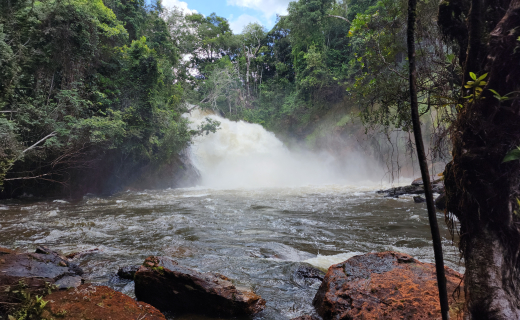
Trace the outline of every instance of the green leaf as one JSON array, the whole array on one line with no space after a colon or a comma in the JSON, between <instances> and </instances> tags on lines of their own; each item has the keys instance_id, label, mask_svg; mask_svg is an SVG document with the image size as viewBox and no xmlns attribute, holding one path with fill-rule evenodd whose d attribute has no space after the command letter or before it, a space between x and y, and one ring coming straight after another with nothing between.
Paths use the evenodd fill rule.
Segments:
<instances>
[{"instance_id":1,"label":"green leaf","mask_svg":"<svg viewBox=\"0 0 520 320\"><path fill-rule=\"evenodd\" d=\"M469 73L470 77L474 80L477 80L476 74L472 72Z\"/></svg>"},{"instance_id":2,"label":"green leaf","mask_svg":"<svg viewBox=\"0 0 520 320\"><path fill-rule=\"evenodd\" d=\"M495 95L499 97L501 97L499 93L496 91L492 89L487 89L490 91Z\"/></svg>"},{"instance_id":3,"label":"green leaf","mask_svg":"<svg viewBox=\"0 0 520 320\"><path fill-rule=\"evenodd\" d=\"M483 80L487 77L488 73L486 73L484 74L478 78L478 82L479 81Z\"/></svg>"},{"instance_id":4,"label":"green leaf","mask_svg":"<svg viewBox=\"0 0 520 320\"><path fill-rule=\"evenodd\" d=\"M520 159L520 147L518 147L508 152L504 158L503 163Z\"/></svg>"}]
</instances>

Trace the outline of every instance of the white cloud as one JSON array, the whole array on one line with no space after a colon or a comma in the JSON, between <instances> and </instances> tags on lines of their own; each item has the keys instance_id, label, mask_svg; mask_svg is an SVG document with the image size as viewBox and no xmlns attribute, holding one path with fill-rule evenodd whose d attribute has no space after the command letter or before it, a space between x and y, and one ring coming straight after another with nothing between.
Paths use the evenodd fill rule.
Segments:
<instances>
[{"instance_id":1,"label":"white cloud","mask_svg":"<svg viewBox=\"0 0 520 320\"><path fill-rule=\"evenodd\" d=\"M162 0L161 2L164 7L167 8L177 7L178 8L185 14L189 14L196 13L198 12L196 10L192 10L188 8L188 4L185 2L177 0Z\"/></svg>"},{"instance_id":2,"label":"white cloud","mask_svg":"<svg viewBox=\"0 0 520 320\"><path fill-rule=\"evenodd\" d=\"M260 20L256 17L245 14L239 16L236 20L230 21L230 27L232 30L234 34L238 34L242 33L243 30L246 25L250 23L256 22L260 24L262 24Z\"/></svg>"},{"instance_id":3,"label":"white cloud","mask_svg":"<svg viewBox=\"0 0 520 320\"><path fill-rule=\"evenodd\" d=\"M275 14L286 15L287 13L287 9L288 5L291 0L227 0L227 4L235 6L248 8L260 11L264 14L267 19L272 18Z\"/></svg>"}]
</instances>

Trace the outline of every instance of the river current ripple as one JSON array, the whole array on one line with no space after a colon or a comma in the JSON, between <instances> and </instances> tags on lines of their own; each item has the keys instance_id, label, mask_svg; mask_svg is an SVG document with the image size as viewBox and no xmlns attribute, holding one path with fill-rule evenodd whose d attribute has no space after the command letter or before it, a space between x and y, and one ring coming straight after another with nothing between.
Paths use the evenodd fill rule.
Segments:
<instances>
[{"instance_id":1,"label":"river current ripple","mask_svg":"<svg viewBox=\"0 0 520 320\"><path fill-rule=\"evenodd\" d=\"M149 255L163 255L171 257L181 264L205 272L211 271L218 272L232 279L236 285L252 288L267 301L267 309L254 319L288 319L305 314L313 314L312 300L320 283L299 279L295 272L300 265L308 263L322 269L360 253L394 250L410 254L421 261L433 262L433 253L426 209L424 204L415 204L410 197L386 198L376 193L374 187L328 185L319 187L232 189L191 188L141 192L125 192L108 198L88 197L76 202L62 201L14 200L0 204L0 246L32 250L38 245L46 245L63 253L99 248L99 253L82 257L78 261L85 271L88 282L110 286L129 295L133 295L133 283L118 278L115 274L119 266L139 264ZM447 230L443 215L439 213L438 218L443 241L446 264L457 271L463 271L458 253ZM206 319L199 316L186 315L175 319Z\"/></svg>"}]
</instances>

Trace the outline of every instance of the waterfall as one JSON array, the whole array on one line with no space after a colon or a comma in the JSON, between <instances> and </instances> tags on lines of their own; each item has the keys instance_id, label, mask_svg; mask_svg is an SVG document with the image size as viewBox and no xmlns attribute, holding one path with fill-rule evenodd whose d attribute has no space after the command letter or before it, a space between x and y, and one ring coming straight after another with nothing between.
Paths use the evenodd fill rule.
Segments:
<instances>
[{"instance_id":1,"label":"waterfall","mask_svg":"<svg viewBox=\"0 0 520 320\"><path fill-rule=\"evenodd\" d=\"M191 155L193 163L201 173L202 186L214 188L269 187L293 187L311 185L359 183L361 179L365 180L369 177L372 169L368 168L361 155L353 154L347 159L339 161L326 152L314 153L307 151L291 151L273 133L266 130L259 124L253 124L242 121L235 122L211 113L194 108L187 116L191 123L192 128L196 129L207 117L220 122L220 129L215 133L196 137L191 148Z\"/></svg>"}]
</instances>

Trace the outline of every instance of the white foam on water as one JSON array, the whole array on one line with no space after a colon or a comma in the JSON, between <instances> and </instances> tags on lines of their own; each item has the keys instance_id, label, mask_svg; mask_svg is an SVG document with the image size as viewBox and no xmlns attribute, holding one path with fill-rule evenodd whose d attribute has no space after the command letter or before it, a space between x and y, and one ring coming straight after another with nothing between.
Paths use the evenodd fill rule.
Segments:
<instances>
[{"instance_id":1,"label":"white foam on water","mask_svg":"<svg viewBox=\"0 0 520 320\"><path fill-rule=\"evenodd\" d=\"M344 253L333 255L317 255L316 257L305 260L303 262L307 263L323 271L327 271L329 267L335 264L343 262L353 257L353 256L365 254L360 252L347 252L349 253Z\"/></svg>"},{"instance_id":2,"label":"white foam on water","mask_svg":"<svg viewBox=\"0 0 520 320\"><path fill-rule=\"evenodd\" d=\"M206 187L227 189L246 188L298 187L313 185L375 185L374 181L379 181L383 174L381 169L360 153L353 152L343 159L336 159L329 153L315 153L307 151L291 151L273 133L266 130L260 125L248 123L241 121L236 122L194 108L190 114L186 115L191 122L191 126L194 130L208 118L220 122L220 128L217 132L195 138L191 148L192 160L202 175L202 186Z\"/></svg>"}]
</instances>

